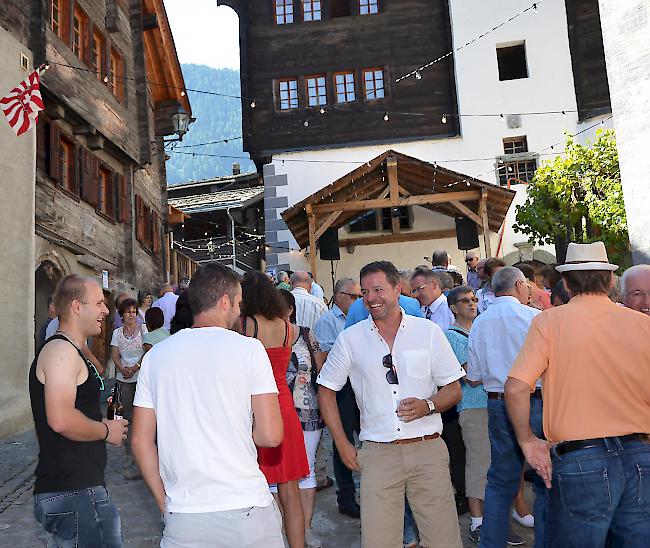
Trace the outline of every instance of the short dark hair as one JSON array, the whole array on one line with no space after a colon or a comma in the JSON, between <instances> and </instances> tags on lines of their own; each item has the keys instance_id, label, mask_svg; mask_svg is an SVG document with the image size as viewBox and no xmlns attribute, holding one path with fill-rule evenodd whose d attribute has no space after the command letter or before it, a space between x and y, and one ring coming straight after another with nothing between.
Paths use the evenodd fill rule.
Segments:
<instances>
[{"instance_id":1,"label":"short dark hair","mask_svg":"<svg viewBox=\"0 0 650 548\"><path fill-rule=\"evenodd\" d=\"M98 282L92 278L75 274L71 274L61 279L57 285L53 298L54 306L59 317L65 317L68 308L73 300L83 301L86 297L86 284Z\"/></svg>"},{"instance_id":2,"label":"short dark hair","mask_svg":"<svg viewBox=\"0 0 650 548\"><path fill-rule=\"evenodd\" d=\"M556 287L557 283L561 281L561 277L555 268L556 264L549 264L542 267L540 271L541 275L549 280L549 285L550 285L549 289L553 289Z\"/></svg>"},{"instance_id":3,"label":"short dark hair","mask_svg":"<svg viewBox=\"0 0 650 548\"><path fill-rule=\"evenodd\" d=\"M360 280L372 273L384 272L389 283L392 287L396 287L400 282L399 274L393 263L388 261L375 261L366 265L361 269L359 278Z\"/></svg>"},{"instance_id":4,"label":"short dark hair","mask_svg":"<svg viewBox=\"0 0 650 548\"><path fill-rule=\"evenodd\" d=\"M609 295L611 286L612 271L588 270L583 271L573 271L563 272L562 276L565 281L568 288L572 295L589 294L596 294Z\"/></svg>"},{"instance_id":5,"label":"short dark hair","mask_svg":"<svg viewBox=\"0 0 650 548\"><path fill-rule=\"evenodd\" d=\"M506 263L501 259L497 258L490 258L486 260L483 268L486 275L490 277L494 275L495 271L498 267L507 267Z\"/></svg>"},{"instance_id":6,"label":"short dark hair","mask_svg":"<svg viewBox=\"0 0 650 548\"><path fill-rule=\"evenodd\" d=\"M234 297L240 282L240 276L235 272L229 268L216 262L212 262L201 266L192 277L192 282L188 289L189 293L188 296L190 305L194 315L201 313L215 306L222 297L227 294L231 302L234 302Z\"/></svg>"},{"instance_id":7,"label":"short dark hair","mask_svg":"<svg viewBox=\"0 0 650 548\"><path fill-rule=\"evenodd\" d=\"M145 321L147 328L151 331L161 328L164 324L164 314L162 310L158 307L150 307L145 313Z\"/></svg>"},{"instance_id":8,"label":"short dark hair","mask_svg":"<svg viewBox=\"0 0 650 548\"><path fill-rule=\"evenodd\" d=\"M448 263L448 254L446 250L438 249L432 253L432 266L446 266Z\"/></svg>"},{"instance_id":9,"label":"short dark hair","mask_svg":"<svg viewBox=\"0 0 650 548\"><path fill-rule=\"evenodd\" d=\"M192 327L193 323L193 312L189 302L189 293L187 289L182 291L177 300L176 303L175 313L170 323L170 334L174 334L180 330Z\"/></svg>"},{"instance_id":10,"label":"short dark hair","mask_svg":"<svg viewBox=\"0 0 650 548\"><path fill-rule=\"evenodd\" d=\"M249 271L244 276L242 284L242 293L241 312L243 317L251 317L257 314L269 320L284 317L288 309L280 292L281 290L274 286L272 281L261 271Z\"/></svg>"},{"instance_id":11,"label":"short dark hair","mask_svg":"<svg viewBox=\"0 0 650 548\"><path fill-rule=\"evenodd\" d=\"M522 263L515 266L524 274L524 275L528 280L534 282L535 280L535 270L531 265L524 263Z\"/></svg>"},{"instance_id":12,"label":"short dark hair","mask_svg":"<svg viewBox=\"0 0 650 548\"><path fill-rule=\"evenodd\" d=\"M551 304L556 298L561 300L563 304L567 304L570 300L570 296L567 292L562 279L560 279L553 288L551 292Z\"/></svg>"},{"instance_id":13,"label":"short dark hair","mask_svg":"<svg viewBox=\"0 0 650 548\"><path fill-rule=\"evenodd\" d=\"M447 296L447 301L449 306L454 305L460 300L461 297L467 293L476 294L473 288L465 285L461 285L454 288L450 290Z\"/></svg>"},{"instance_id":14,"label":"short dark hair","mask_svg":"<svg viewBox=\"0 0 650 548\"><path fill-rule=\"evenodd\" d=\"M138 306L136 300L132 298L128 298L121 300L118 306L118 312L121 317L133 306L137 311Z\"/></svg>"},{"instance_id":15,"label":"short dark hair","mask_svg":"<svg viewBox=\"0 0 650 548\"><path fill-rule=\"evenodd\" d=\"M283 298L288 308L291 308L292 312L290 316L290 321L293 325L297 323L296 310L296 303L294 295L289 291L285 289L279 289L281 297Z\"/></svg>"}]
</instances>

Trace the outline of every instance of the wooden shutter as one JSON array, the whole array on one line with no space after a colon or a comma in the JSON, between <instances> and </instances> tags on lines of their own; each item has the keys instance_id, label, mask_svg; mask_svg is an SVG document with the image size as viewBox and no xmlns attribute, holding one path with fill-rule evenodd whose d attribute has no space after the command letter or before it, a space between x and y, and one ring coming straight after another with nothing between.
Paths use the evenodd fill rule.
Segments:
<instances>
[{"instance_id":1,"label":"wooden shutter","mask_svg":"<svg viewBox=\"0 0 650 548\"><path fill-rule=\"evenodd\" d=\"M93 199L92 188L92 155L88 150L82 147L81 150L81 172L80 183L81 181L80 194L83 199L92 204Z\"/></svg>"},{"instance_id":2,"label":"wooden shutter","mask_svg":"<svg viewBox=\"0 0 650 548\"><path fill-rule=\"evenodd\" d=\"M44 173L49 173L49 153L50 141L49 143L50 135L50 123L42 117L39 117L39 122L36 129L37 135L37 167Z\"/></svg>"},{"instance_id":3,"label":"wooden shutter","mask_svg":"<svg viewBox=\"0 0 650 548\"><path fill-rule=\"evenodd\" d=\"M91 154L90 165L90 179L88 183L89 186L88 197L87 201L93 206L97 207L99 203L99 171L100 163L98 158Z\"/></svg>"},{"instance_id":4,"label":"wooden shutter","mask_svg":"<svg viewBox=\"0 0 650 548\"><path fill-rule=\"evenodd\" d=\"M127 180L125 176L121 174L116 174L117 178L117 183L118 209L117 220L121 222L128 222L130 218L130 203L128 191Z\"/></svg>"},{"instance_id":5,"label":"wooden shutter","mask_svg":"<svg viewBox=\"0 0 650 548\"><path fill-rule=\"evenodd\" d=\"M74 6L75 2L72 0L67 0L65 7L67 10L67 24L65 30L65 40L64 40L70 49L73 49L74 25Z\"/></svg>"},{"instance_id":6,"label":"wooden shutter","mask_svg":"<svg viewBox=\"0 0 650 548\"><path fill-rule=\"evenodd\" d=\"M157 254L160 252L161 236L161 228L160 223L159 216L156 211L152 211L152 224L153 240L152 244L153 252Z\"/></svg>"},{"instance_id":7,"label":"wooden shutter","mask_svg":"<svg viewBox=\"0 0 650 548\"><path fill-rule=\"evenodd\" d=\"M84 26L84 34L81 39L84 41L85 45L83 53L83 60L86 65L91 69L92 61L93 25L88 17Z\"/></svg>"},{"instance_id":8,"label":"wooden shutter","mask_svg":"<svg viewBox=\"0 0 650 548\"><path fill-rule=\"evenodd\" d=\"M82 196L83 180L83 148L80 144L75 144L74 164L75 174L74 191L78 196Z\"/></svg>"},{"instance_id":9,"label":"wooden shutter","mask_svg":"<svg viewBox=\"0 0 650 548\"><path fill-rule=\"evenodd\" d=\"M136 212L136 238L141 244L144 240L144 221L143 217L144 211L142 198L138 195L135 196Z\"/></svg>"},{"instance_id":10,"label":"wooden shutter","mask_svg":"<svg viewBox=\"0 0 650 548\"><path fill-rule=\"evenodd\" d=\"M110 217L115 219L115 175L111 170L106 170L106 175L104 179L106 187L103 191L103 197L105 201L104 206L104 213Z\"/></svg>"},{"instance_id":11,"label":"wooden shutter","mask_svg":"<svg viewBox=\"0 0 650 548\"><path fill-rule=\"evenodd\" d=\"M103 34L104 40L103 62L102 73L102 78L107 77L111 78L110 68L110 64L111 44L110 40L106 34ZM110 79L108 85L106 86L110 86Z\"/></svg>"},{"instance_id":12,"label":"wooden shutter","mask_svg":"<svg viewBox=\"0 0 650 548\"><path fill-rule=\"evenodd\" d=\"M60 134L58 126L54 123L50 125L50 137L49 141L50 151L49 175L55 182L59 183L60 179L60 166L61 162L60 139Z\"/></svg>"}]
</instances>

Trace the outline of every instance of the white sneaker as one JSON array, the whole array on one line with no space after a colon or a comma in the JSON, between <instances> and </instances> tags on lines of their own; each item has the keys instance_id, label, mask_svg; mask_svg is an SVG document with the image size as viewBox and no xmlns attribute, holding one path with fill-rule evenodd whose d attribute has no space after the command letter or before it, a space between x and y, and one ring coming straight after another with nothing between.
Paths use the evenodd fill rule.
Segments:
<instances>
[{"instance_id":1,"label":"white sneaker","mask_svg":"<svg viewBox=\"0 0 650 548\"><path fill-rule=\"evenodd\" d=\"M534 528L534 516L530 514L524 516L520 516L514 508L512 512L512 517L516 522L525 527L530 528Z\"/></svg>"},{"instance_id":2,"label":"white sneaker","mask_svg":"<svg viewBox=\"0 0 650 548\"><path fill-rule=\"evenodd\" d=\"M322 548L321 540L314 534L312 529L305 529L305 548Z\"/></svg>"}]
</instances>

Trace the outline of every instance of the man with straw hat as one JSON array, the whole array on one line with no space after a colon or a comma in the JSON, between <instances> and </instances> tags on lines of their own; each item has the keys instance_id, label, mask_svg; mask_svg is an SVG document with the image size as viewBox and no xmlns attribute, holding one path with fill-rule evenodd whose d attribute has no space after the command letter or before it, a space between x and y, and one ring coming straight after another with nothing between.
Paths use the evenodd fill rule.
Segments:
<instances>
[{"instance_id":1,"label":"man with straw hat","mask_svg":"<svg viewBox=\"0 0 650 548\"><path fill-rule=\"evenodd\" d=\"M646 546L650 535L650 412L650 317L613 303L608 297L617 265L609 263L603 242L589 244L569 244L565 264L557 267L572 298L567 305L545 311L534 319L523 347L510 372L505 387L507 408L521 449L532 468L542 476L549 491L547 517L548 546L578 547L621 546ZM547 441L535 437L529 426L530 393L540 375L543 379L543 426Z\"/></svg>"}]
</instances>

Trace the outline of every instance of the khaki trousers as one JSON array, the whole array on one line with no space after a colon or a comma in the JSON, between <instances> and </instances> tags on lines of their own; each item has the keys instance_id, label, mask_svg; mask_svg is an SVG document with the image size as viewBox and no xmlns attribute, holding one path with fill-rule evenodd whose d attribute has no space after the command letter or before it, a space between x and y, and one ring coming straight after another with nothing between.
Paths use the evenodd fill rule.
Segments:
<instances>
[{"instance_id":1,"label":"khaki trousers","mask_svg":"<svg viewBox=\"0 0 650 548\"><path fill-rule=\"evenodd\" d=\"M365 441L357 456L361 472L361 513L362 545L366 548L403 548L404 495L408 498L420 535L422 548L462 548L458 519L449 470L449 458L446 444L439 438L401 445Z\"/></svg>"}]
</instances>

